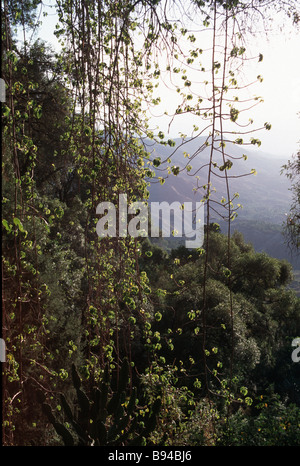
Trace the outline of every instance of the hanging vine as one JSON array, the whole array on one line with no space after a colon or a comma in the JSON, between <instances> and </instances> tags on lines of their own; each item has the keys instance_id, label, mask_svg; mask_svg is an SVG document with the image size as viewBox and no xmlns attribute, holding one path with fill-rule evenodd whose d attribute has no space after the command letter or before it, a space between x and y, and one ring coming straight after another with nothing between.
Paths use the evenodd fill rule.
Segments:
<instances>
[{"instance_id":1,"label":"hanging vine","mask_svg":"<svg viewBox=\"0 0 300 466\"><path fill-rule=\"evenodd\" d=\"M131 396L137 379L153 406L158 395L162 403L161 422L151 441L159 443L167 436L171 411L179 424L190 408L209 423L209 431L218 419L217 400L226 400L228 417L233 401L242 404L248 398L234 394L234 350L237 336L235 295L232 290L232 223L240 207L233 179L256 174L254 170L236 173L235 160L247 160L242 146L259 144L251 118L243 118L261 99L244 93L253 85L239 81L242 67L249 60L243 35L247 17L270 3L214 0L179 4L170 0L57 0L55 7L58 18L55 33L60 43L60 52L48 56L42 43L31 44L27 33L37 27L39 1L17 3L4 0L3 46L4 58L3 74L7 89L3 115L5 126L3 134L3 213L4 251L2 264L3 296L3 335L7 348L7 361L3 377L4 445L28 443L37 416L35 402L31 395L38 387L51 402L64 384L69 384L73 358L78 364L80 375L89 389L104 376L116 375L116 384L109 387L110 394L119 389L122 361L129 361L129 389ZM185 171L194 184L195 199L205 207L205 240L197 250L201 290L194 298L198 310L190 309L184 317L178 317L172 300L190 286L176 276L179 258L173 258L170 289L151 288L149 277L141 267L145 252L143 238L132 238L117 224L115 237L97 235L98 205L116 205L117 220L121 220L120 199L126 198L128 205L138 201L148 202L150 183L163 184L169 178ZM214 235L216 223L221 220L227 224L227 234L222 277L228 296L224 296L225 315L229 330L222 321L220 328L211 323L211 283L219 271L214 270ZM186 320L201 351L197 361L190 355L172 357L176 332L181 335L182 328L161 329L160 305L166 302L176 321ZM211 333L220 334L225 330L231 346L226 368L213 357L219 349L211 347ZM173 123L191 121L190 135L179 132L180 143L169 137ZM23 47L18 47L12 28L23 34ZM172 162L180 150L185 158L180 167ZM185 402L184 409L172 405L176 396ZM201 394L202 406L197 402L191 387ZM197 144L197 150L187 153L190 142ZM174 93L167 104L163 98L170 91ZM209 433L207 442L213 444L215 432ZM67 339L61 346L57 343L61 337ZM170 438L175 441L176 424ZM272 125L265 123L262 127L268 131ZM260 53L254 60L263 61ZM254 82L263 81L259 74Z\"/></svg>"}]
</instances>

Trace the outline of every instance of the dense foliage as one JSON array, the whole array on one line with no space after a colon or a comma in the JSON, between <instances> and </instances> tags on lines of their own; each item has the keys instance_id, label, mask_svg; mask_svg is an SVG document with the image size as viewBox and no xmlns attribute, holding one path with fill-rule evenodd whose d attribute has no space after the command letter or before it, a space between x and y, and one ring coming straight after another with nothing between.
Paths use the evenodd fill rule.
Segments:
<instances>
[{"instance_id":1,"label":"dense foliage","mask_svg":"<svg viewBox=\"0 0 300 466\"><path fill-rule=\"evenodd\" d=\"M289 164L284 165L283 170L287 177L292 180L292 185L291 190L293 194L293 202L286 222L285 231L288 243L294 251L299 251L300 215L299 208L300 210L300 184L299 180L300 170L300 150L288 163Z\"/></svg>"},{"instance_id":2,"label":"dense foliage","mask_svg":"<svg viewBox=\"0 0 300 466\"><path fill-rule=\"evenodd\" d=\"M237 61L244 55L240 34L234 33L235 45L229 49L228 35L238 16L245 21L257 2L262 7L270 2L197 1L190 4L205 28L213 23L212 94L205 102L194 90L183 65L190 65L203 53L192 33L188 37L188 51L181 50L178 40L189 33L166 15L166 7L159 1L56 1L59 22L55 31L62 47L57 54L42 40L27 42L27 33L36 27L38 0L21 2L5 0L3 4L3 76L6 86L6 101L3 105L2 222L3 338L6 345L6 361L3 365L3 445L45 445L78 444L209 445L299 445L300 380L299 365L291 360L291 342L300 332L300 301L288 287L292 274L290 264L256 252L239 234L230 235L230 223L236 215L228 172L234 162L226 152L222 119L236 125L240 112L230 93L237 90L236 71L226 69L230 60ZM189 250L181 246L168 252L145 238L126 236L98 238L96 207L101 202L117 203L119 194L126 193L129 201L147 200L149 181L164 183L168 175L176 175L179 169L170 163L166 173L160 171L160 160L154 159L145 142L151 140L171 147L175 144L159 130L151 130L147 112L161 100L155 95L156 83L162 73L157 56L160 47L166 51L168 62L164 71L181 78L176 90L182 99L173 116L189 113L202 120L211 133L204 144L211 147L207 182L198 188L207 210L204 248ZM215 200L212 185L214 176L221 177L226 187L227 199ZM211 211L219 210L221 218L228 220L229 230L223 233L210 220ZM217 56L217 34L220 23L225 31L225 51L222 57ZM291 1L288 12L295 22L298 17ZM25 38L20 46L16 37L21 30ZM193 126L193 138L204 132ZM260 145L259 139L251 138L249 144ZM239 136L235 144L243 145Z\"/></svg>"}]
</instances>

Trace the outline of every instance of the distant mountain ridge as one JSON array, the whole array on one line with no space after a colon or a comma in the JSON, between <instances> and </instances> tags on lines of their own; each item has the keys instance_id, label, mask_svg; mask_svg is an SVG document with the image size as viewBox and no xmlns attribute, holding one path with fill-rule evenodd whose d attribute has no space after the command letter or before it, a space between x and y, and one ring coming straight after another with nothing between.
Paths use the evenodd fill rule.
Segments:
<instances>
[{"instance_id":1,"label":"distant mountain ridge","mask_svg":"<svg viewBox=\"0 0 300 466\"><path fill-rule=\"evenodd\" d=\"M290 181L281 171L289 157L274 157L259 150L252 150L245 146L227 143L225 147L225 160L232 162L232 168L228 170L230 197L239 192L239 198L234 199L234 205L240 204L244 207L237 210L238 216L232 223L232 230L236 229L242 232L247 242L251 242L257 251L264 251L274 257L287 259L296 269L300 269L300 258L293 255L285 243L282 232L284 223L292 201L291 185ZM161 165L155 169L157 176L167 177L164 184L157 182L151 182L149 188L150 202L155 201L159 202L166 201L170 203L174 201L185 202L190 201L197 202L203 197L204 189L196 187L207 184L208 164L210 158L211 146L205 147L206 138L202 137L191 140L187 140L175 139L175 147L165 146L149 142L149 151L152 159L160 159ZM216 189L211 198L220 201L223 196L227 199L226 183L223 171L218 168L224 164L221 149L213 151L213 159L217 164L213 171L211 187ZM219 223L223 232L227 230L226 223L215 212L212 217L212 221ZM167 166L178 166L178 176L171 173L166 176ZM188 165L192 166L188 171L184 168ZM222 207L218 207L218 212L222 211ZM170 156L172 163L167 163ZM256 174L250 172L254 169Z\"/></svg>"}]
</instances>

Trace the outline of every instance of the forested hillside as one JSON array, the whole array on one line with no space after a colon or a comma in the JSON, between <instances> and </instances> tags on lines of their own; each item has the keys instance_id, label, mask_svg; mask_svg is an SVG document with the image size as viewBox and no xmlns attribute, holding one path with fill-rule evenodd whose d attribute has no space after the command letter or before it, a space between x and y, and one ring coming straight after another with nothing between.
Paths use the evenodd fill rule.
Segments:
<instances>
[{"instance_id":1,"label":"forested hillside","mask_svg":"<svg viewBox=\"0 0 300 466\"><path fill-rule=\"evenodd\" d=\"M257 251L269 253L273 258L286 259L291 262L295 270L300 270L300 259L298 254L291 250L284 234L284 226L292 201L291 182L284 174L283 168L286 163L287 159L283 157L275 157L262 151L256 152L247 148L243 149L244 158L239 158L239 150L234 144L230 144L230 153L237 158L230 171L231 180L230 184L232 191L240 194L234 203L240 206L236 211L237 215L232 224L232 229L242 232L248 242L252 243ZM181 139L174 139L175 146L171 148L147 142L153 158L158 157L162 160L161 167L167 166L167 160L171 157L173 163L180 168L178 175L168 174L165 184L150 183L149 190L149 200L162 202L164 200L170 202L186 200L191 201L197 198L197 187L202 181L207 179L207 167L205 163L209 156L209 147L204 147L200 154L197 154L197 149L205 144L206 137L192 139L186 138L183 145ZM226 188L223 184L221 179L216 179L215 184L216 191L214 195L215 200L222 196L226 196ZM222 231L227 232L226 221L216 213L211 220L220 224ZM187 158L183 154L189 154L188 165L190 170L186 170ZM255 167L255 173L250 172Z\"/></svg>"},{"instance_id":2,"label":"forested hillside","mask_svg":"<svg viewBox=\"0 0 300 466\"><path fill-rule=\"evenodd\" d=\"M270 14L268 1L193 1L178 5L171 1L149 0L55 1L56 35L62 48L57 53L37 33L44 6L39 0L2 1L2 78L5 85L5 100L2 104L2 335L7 350L2 365L2 445L7 446L242 446L300 445L300 369L298 339L300 332L300 300L291 288L293 269L291 262L257 250L233 226L239 206L237 189L247 202L254 167L245 178L240 163L247 161L243 143L260 147L260 142L243 123L244 108L239 108L239 69L246 52L244 38L257 19L279 11L295 28L299 19L296 1L277 2ZM173 202L160 194L158 187L167 188L172 177L179 180L184 169L186 175L180 189L192 198L194 191L206 209L203 247L189 249L180 243L171 249L167 239L122 234L120 214L115 235L97 235L100 203L107 210L126 194L129 203L155 200ZM161 102L154 92L163 74L170 77L180 101L170 118L190 114L196 118L191 130L194 148L189 155L185 150L185 137L175 141L149 124L149 112ZM293 201L285 184L273 209ZM201 49L201 30L210 32L210 48ZM263 191L253 198L252 210L259 212ZM200 79L195 83L188 78L192 68ZM258 219L266 218L270 213L269 205ZM200 60L204 55L208 63L206 70ZM180 203L189 200L180 192ZM262 128L270 131L270 123L265 123Z\"/></svg>"}]
</instances>

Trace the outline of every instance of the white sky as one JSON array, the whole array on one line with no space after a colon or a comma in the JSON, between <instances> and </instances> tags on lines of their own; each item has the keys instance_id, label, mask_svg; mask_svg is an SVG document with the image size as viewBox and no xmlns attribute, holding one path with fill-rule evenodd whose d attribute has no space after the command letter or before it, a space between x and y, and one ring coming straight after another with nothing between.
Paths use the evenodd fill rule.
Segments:
<instances>
[{"instance_id":1,"label":"white sky","mask_svg":"<svg viewBox=\"0 0 300 466\"><path fill-rule=\"evenodd\" d=\"M284 33L276 32L268 35L268 41L263 35L250 42L254 52L263 52L264 58L261 63L253 62L253 76L262 75L264 79L253 92L263 97L264 102L249 114L259 125L269 121L272 125L272 130L253 135L260 138L262 142L261 151L288 158L298 151L300 139L300 37L295 28ZM46 8L49 13L46 18L40 18L44 22L35 38L39 37L50 43L57 49L58 45L57 40L53 34L57 18L53 9ZM190 134L193 121L186 117L172 123L170 137L177 137L179 131ZM164 105L168 105L168 99L173 100L173 96L167 93ZM49 0L49 4L53 4L54 0ZM157 119L158 123L161 124L161 119ZM166 130L167 125L161 129Z\"/></svg>"},{"instance_id":2,"label":"white sky","mask_svg":"<svg viewBox=\"0 0 300 466\"><path fill-rule=\"evenodd\" d=\"M245 90L245 97L261 96L263 101L254 108L245 113L246 121L250 118L254 119L253 129L259 127L263 127L265 122L271 123L272 127L270 131L253 132L253 137L258 138L263 142L259 150L288 159L299 150L300 146L300 36L294 28L290 34L284 33L270 34L267 39L265 35L251 39L249 48L253 57L263 53L263 61L254 60L244 64L243 77L237 82L246 84L255 80L258 75L263 76L263 81L254 85ZM174 137L180 132L190 134L193 123L197 123L194 118L183 115L175 119L171 126L170 136ZM166 102L174 105L174 95L166 90ZM238 90L235 95L240 95ZM167 125L163 128L167 131ZM251 150L256 149L252 145Z\"/></svg>"},{"instance_id":3,"label":"white sky","mask_svg":"<svg viewBox=\"0 0 300 466\"><path fill-rule=\"evenodd\" d=\"M288 37L279 34L269 38L269 43L265 42L261 48L265 58L261 64L261 73L264 79L263 83L260 84L260 92L264 99L264 103L258 108L258 113L264 121L269 121L272 125L271 132L265 131L261 138L263 143L262 148L268 152L288 157L292 154L296 153L300 146L300 54L300 36L295 34Z\"/></svg>"}]
</instances>

